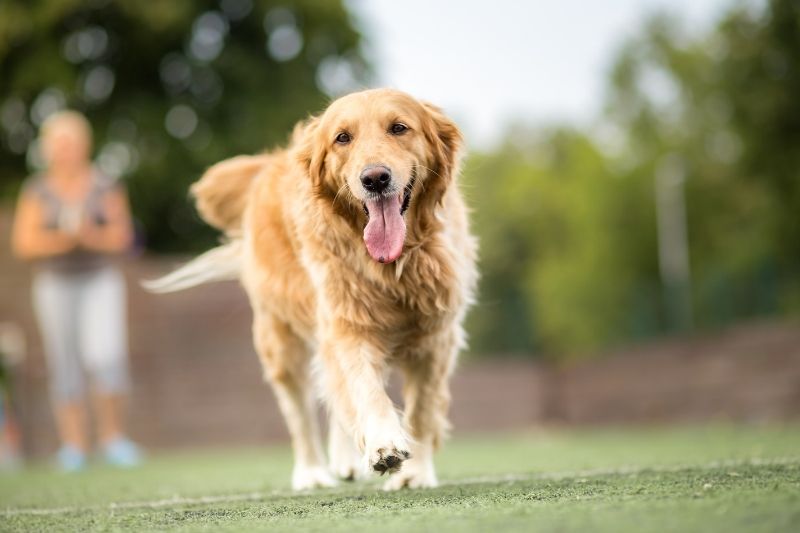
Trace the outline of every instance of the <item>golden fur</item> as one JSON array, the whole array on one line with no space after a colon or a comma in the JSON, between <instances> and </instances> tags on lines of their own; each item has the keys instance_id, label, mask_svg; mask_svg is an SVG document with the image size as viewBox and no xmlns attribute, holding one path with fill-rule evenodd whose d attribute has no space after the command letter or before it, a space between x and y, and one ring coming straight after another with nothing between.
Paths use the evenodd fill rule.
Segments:
<instances>
[{"instance_id":1,"label":"golden fur","mask_svg":"<svg viewBox=\"0 0 800 533\"><path fill-rule=\"evenodd\" d=\"M465 344L462 322L476 286L476 244L468 229L467 211L456 183L462 138L456 126L436 108L397 91L381 89L350 94L332 103L323 114L298 125L287 148L261 155L236 157L213 166L192 188L202 217L241 243L241 278L254 310L254 342L289 428L295 454L293 485L297 489L334 484L333 476L354 479L367 469L392 473L385 488L434 486L437 482L431 456L447 431L448 381L458 352ZM394 263L381 264L368 255L362 236L367 219L359 174L370 164L387 165L398 188L412 187L410 206L403 217L408 227L402 254ZM383 388L389 366L402 370L405 411L401 418ZM329 468L325 461L314 408L317 395L325 399L330 412ZM354 140L345 146L335 142L338 132L350 132ZM410 128L400 136L386 130L399 121ZM311 374L312 359L318 363L318 395Z\"/></svg>"}]
</instances>

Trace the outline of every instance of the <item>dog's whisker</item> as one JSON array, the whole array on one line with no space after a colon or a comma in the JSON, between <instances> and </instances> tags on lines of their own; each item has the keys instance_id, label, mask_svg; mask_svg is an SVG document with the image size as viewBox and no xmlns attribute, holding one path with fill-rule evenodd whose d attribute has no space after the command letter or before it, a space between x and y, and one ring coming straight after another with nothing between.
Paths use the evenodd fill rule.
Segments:
<instances>
[{"instance_id":1,"label":"dog's whisker","mask_svg":"<svg viewBox=\"0 0 800 533\"><path fill-rule=\"evenodd\" d=\"M347 183L344 183L338 190L333 199L332 204L335 205L338 198L342 191L347 188ZM349 188L348 191L349 193Z\"/></svg>"},{"instance_id":2,"label":"dog's whisker","mask_svg":"<svg viewBox=\"0 0 800 533\"><path fill-rule=\"evenodd\" d=\"M432 169L426 166L418 164L414 164L416 165L412 165L416 168L420 168L426 170L431 173L441 178L442 177L439 173Z\"/></svg>"}]
</instances>

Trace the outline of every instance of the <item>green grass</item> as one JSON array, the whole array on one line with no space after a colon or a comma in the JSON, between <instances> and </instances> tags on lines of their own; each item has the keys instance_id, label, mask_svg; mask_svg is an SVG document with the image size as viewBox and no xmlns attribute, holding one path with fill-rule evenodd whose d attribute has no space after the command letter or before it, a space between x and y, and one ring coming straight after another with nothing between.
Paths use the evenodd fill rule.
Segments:
<instances>
[{"instance_id":1,"label":"green grass","mask_svg":"<svg viewBox=\"0 0 800 533\"><path fill-rule=\"evenodd\" d=\"M236 449L154 455L143 468L123 472L98 465L79 475L63 475L42 464L18 473L0 474L0 531L226 530L399 531L682 531L800 531L800 427L748 427L716 426L705 428L630 430L541 431L522 434L451 439L437 461L443 485L440 489L383 493L375 481L297 495L287 489L292 460L286 448Z\"/></svg>"}]
</instances>

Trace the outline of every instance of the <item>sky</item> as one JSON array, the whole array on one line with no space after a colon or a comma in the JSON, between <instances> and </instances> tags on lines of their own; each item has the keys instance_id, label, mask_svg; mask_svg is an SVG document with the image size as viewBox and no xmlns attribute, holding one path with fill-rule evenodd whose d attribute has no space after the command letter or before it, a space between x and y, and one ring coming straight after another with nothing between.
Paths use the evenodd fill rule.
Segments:
<instances>
[{"instance_id":1,"label":"sky","mask_svg":"<svg viewBox=\"0 0 800 533\"><path fill-rule=\"evenodd\" d=\"M367 39L365 50L377 69L377 85L398 88L443 107L461 125L471 146L490 146L499 140L510 122L523 122L535 125L566 121L575 124L590 124L601 112L607 74L616 51L629 38L639 33L648 15L663 10L678 14L693 32L708 29L732 4L732 0L558 0L348 0L348 4Z\"/></svg>"}]
</instances>

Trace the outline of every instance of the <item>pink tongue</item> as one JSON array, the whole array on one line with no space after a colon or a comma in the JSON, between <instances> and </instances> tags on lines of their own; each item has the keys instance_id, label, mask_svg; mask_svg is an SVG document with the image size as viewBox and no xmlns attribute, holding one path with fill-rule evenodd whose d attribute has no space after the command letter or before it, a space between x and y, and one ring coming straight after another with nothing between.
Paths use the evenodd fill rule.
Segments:
<instances>
[{"instance_id":1,"label":"pink tongue","mask_svg":"<svg viewBox=\"0 0 800 533\"><path fill-rule=\"evenodd\" d=\"M406 233L406 225L400 213L401 203L401 195L394 197L367 201L366 206L369 213L369 221L364 230L363 236L368 252L373 259L382 263L389 263L394 261L401 255Z\"/></svg>"}]
</instances>

